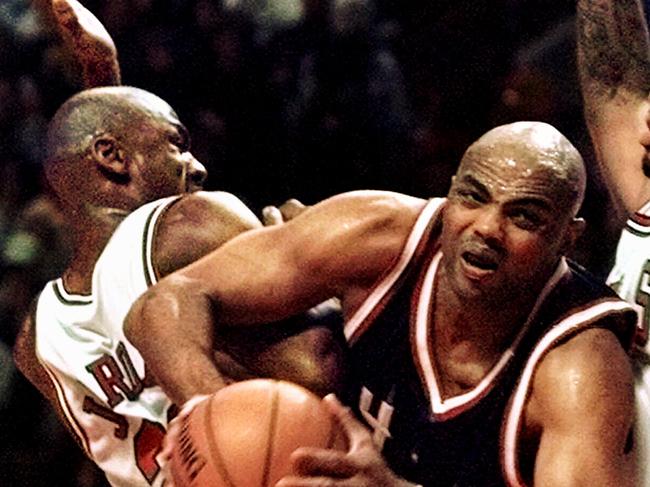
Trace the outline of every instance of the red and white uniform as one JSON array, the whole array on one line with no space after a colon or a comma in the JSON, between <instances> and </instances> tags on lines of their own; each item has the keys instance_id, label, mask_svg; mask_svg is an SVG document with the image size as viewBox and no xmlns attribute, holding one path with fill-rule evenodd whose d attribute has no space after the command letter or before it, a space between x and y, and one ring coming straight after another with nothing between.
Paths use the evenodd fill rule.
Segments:
<instances>
[{"instance_id":1,"label":"red and white uniform","mask_svg":"<svg viewBox=\"0 0 650 487\"><path fill-rule=\"evenodd\" d=\"M648 332L650 321L650 308L648 301L650 297L650 201L629 218L621 235L617 249L615 265L606 281L617 293L634 307L638 314L636 345L634 366L635 372L635 392L637 411L637 420L635 424L635 441L639 454L639 464L642 471L643 487L650 487L650 345L648 341Z\"/></svg>"},{"instance_id":2,"label":"red and white uniform","mask_svg":"<svg viewBox=\"0 0 650 487\"><path fill-rule=\"evenodd\" d=\"M116 230L98 260L94 269L91 295L77 295L66 292L61 278L46 284L38 300L35 317L37 356L55 385L59 402L69 424L90 457L105 473L110 483L115 487L163 486L163 477L155 460L165 433L171 402L159 387L149 387L142 357L124 336L123 321L131 305L156 279L152 263L152 245L156 224L167 207L179 197L174 196L146 204L129 215Z\"/></svg>"}]
</instances>

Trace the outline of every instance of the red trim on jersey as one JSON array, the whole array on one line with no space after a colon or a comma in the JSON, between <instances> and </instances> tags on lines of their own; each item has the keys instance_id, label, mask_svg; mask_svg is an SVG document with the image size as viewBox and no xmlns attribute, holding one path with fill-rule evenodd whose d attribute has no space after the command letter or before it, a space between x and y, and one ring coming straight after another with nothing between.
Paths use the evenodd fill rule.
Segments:
<instances>
[{"instance_id":1,"label":"red trim on jersey","mask_svg":"<svg viewBox=\"0 0 650 487\"><path fill-rule=\"evenodd\" d=\"M441 256L441 252L435 252L430 255L422 267L422 270L414 288L411 298L410 315L409 319L410 327L410 331L409 335L414 366L418 373L420 380L423 385L422 389L430 405L433 399L426 385L425 374L421 361L418 358L418 312L419 308L418 303L425 287L425 281L428 269L437 265ZM428 307L428 311L426 319L430 326L427 326L426 337L426 343L432 343L433 327L433 316L431 316L433 309L433 305ZM431 292L432 304L435 298L434 292L435 288L425 289L424 292ZM431 365L435 370L435 361L432 353L431 356Z\"/></svg>"},{"instance_id":2,"label":"red trim on jersey","mask_svg":"<svg viewBox=\"0 0 650 487\"><path fill-rule=\"evenodd\" d=\"M49 377L56 391L56 394L59 405L65 419L68 425L69 430L74 433L85 452L91 459L92 457L90 442L86 434L85 430L77 420L71 408L65 395L65 389L60 383L55 373L46 363L39 359L39 362Z\"/></svg>"},{"instance_id":3,"label":"red trim on jersey","mask_svg":"<svg viewBox=\"0 0 650 487\"><path fill-rule=\"evenodd\" d=\"M504 415L501 433L501 464L504 478L509 487L526 487L519 468L518 444L522 426L522 421L525 405L530 396L534 375L543 358L559 344L564 342L569 338L587 329L596 328L593 323L606 316L610 316L614 314L628 312L631 308L628 304L615 298L606 298L570 314L556 323L537 343L530 355L509 402Z\"/></svg>"},{"instance_id":4,"label":"red trim on jersey","mask_svg":"<svg viewBox=\"0 0 650 487\"><path fill-rule=\"evenodd\" d=\"M650 216L637 212L636 212L630 216L630 220L639 225L645 227L650 227Z\"/></svg>"},{"instance_id":5,"label":"red trim on jersey","mask_svg":"<svg viewBox=\"0 0 650 487\"><path fill-rule=\"evenodd\" d=\"M446 200L442 199L432 199L427 204L418 217L400 255L398 256L394 265L388 268L359 307L347 321L344 325L344 333L349 344L354 344L369 327L383 310L390 299L394 295L412 263L425 251L429 238L435 225L438 221L438 215Z\"/></svg>"},{"instance_id":6,"label":"red trim on jersey","mask_svg":"<svg viewBox=\"0 0 650 487\"><path fill-rule=\"evenodd\" d=\"M443 254L439 253L426 270L425 278L421 287L417 303L417 315L412 325L415 329L414 362L419 373L423 389L427 392L430 403L430 413L438 421L445 421L456 416L473 407L491 391L520 345L539 309L548 294L568 271L568 267L565 260L561 260L552 277L548 280L540 294L527 320L511 344L479 383L468 391L443 399L440 375L435 366L435 355L432 347L433 341L431 337L433 330L431 311L433 307L434 279L437 272L437 266Z\"/></svg>"}]
</instances>

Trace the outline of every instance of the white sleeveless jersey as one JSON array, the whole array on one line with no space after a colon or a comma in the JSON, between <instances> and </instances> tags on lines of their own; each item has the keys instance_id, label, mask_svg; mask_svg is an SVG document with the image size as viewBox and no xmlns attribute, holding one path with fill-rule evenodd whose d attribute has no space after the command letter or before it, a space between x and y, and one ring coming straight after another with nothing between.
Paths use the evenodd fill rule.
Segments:
<instances>
[{"instance_id":1,"label":"white sleeveless jersey","mask_svg":"<svg viewBox=\"0 0 650 487\"><path fill-rule=\"evenodd\" d=\"M606 281L617 293L634 307L638 315L637 329L635 369L635 395L637 410L637 416L635 426L635 440L639 454L639 464L642 470L642 486L650 487L650 345L648 339L648 332L650 321L650 268L650 202L648 202L627 221L618 244L615 265Z\"/></svg>"},{"instance_id":2,"label":"white sleeveless jersey","mask_svg":"<svg viewBox=\"0 0 650 487\"><path fill-rule=\"evenodd\" d=\"M179 197L174 196L146 204L129 215L118 227L95 265L91 295L73 295L66 292L61 279L49 282L39 296L35 318L37 355L55 385L59 402L69 424L88 454L105 473L110 483L117 487L162 486L163 478L155 459L165 432L171 402L159 387L150 387L145 376L145 367L142 357L124 336L123 321L132 303L156 280L152 262L152 243L155 225L163 211Z\"/></svg>"}]
</instances>

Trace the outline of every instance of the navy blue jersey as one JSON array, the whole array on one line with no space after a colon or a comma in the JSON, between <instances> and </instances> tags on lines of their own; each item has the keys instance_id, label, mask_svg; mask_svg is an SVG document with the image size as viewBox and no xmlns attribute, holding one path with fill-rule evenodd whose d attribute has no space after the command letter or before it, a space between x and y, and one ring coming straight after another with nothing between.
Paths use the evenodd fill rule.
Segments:
<instances>
[{"instance_id":1,"label":"navy blue jersey","mask_svg":"<svg viewBox=\"0 0 650 487\"><path fill-rule=\"evenodd\" d=\"M418 220L401 257L346 325L346 333L351 349L351 369L354 373L360 415L374 431L374 440L395 472L409 480L427 486L446 487L525 485L531 474L531 463L518 455L522 413L536 367L549 350L586 328L605 327L613 329L627 348L634 331L635 316L632 309L603 284L598 283L577 266L562 260L544 288L528 319L514 340L482 381L471 390L443 400L437 380L432 347L433 284L441 255L439 251L440 210L445 200L436 199L429 203Z\"/></svg>"}]
</instances>

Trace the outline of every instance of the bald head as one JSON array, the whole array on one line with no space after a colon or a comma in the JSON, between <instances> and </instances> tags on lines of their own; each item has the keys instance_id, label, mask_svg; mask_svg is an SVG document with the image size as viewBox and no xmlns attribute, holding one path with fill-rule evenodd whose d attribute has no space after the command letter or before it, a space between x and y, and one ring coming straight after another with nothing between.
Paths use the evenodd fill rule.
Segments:
<instances>
[{"instance_id":1,"label":"bald head","mask_svg":"<svg viewBox=\"0 0 650 487\"><path fill-rule=\"evenodd\" d=\"M123 142L157 121L165 121L178 122L177 116L169 105L158 97L146 91L131 87L118 86L96 88L83 91L72 97L61 106L51 121L48 132L45 171L48 182L62 200L72 206L87 202L98 202L107 195L101 195L103 180L111 176L94 165L93 154L105 148L97 143L104 136L109 137L117 142L115 147L124 147Z\"/></svg>"},{"instance_id":2,"label":"bald head","mask_svg":"<svg viewBox=\"0 0 650 487\"><path fill-rule=\"evenodd\" d=\"M89 144L93 136L100 133L110 133L118 136L130 131L134 121L168 117L171 113L177 119L172 109L164 100L144 90L131 87L117 86L119 87L104 87L86 90L72 97L61 106L51 121L48 132L47 155L47 163L77 158L89 149Z\"/></svg>"},{"instance_id":3,"label":"bald head","mask_svg":"<svg viewBox=\"0 0 650 487\"><path fill-rule=\"evenodd\" d=\"M548 194L561 203L563 207L571 210L569 216L575 216L583 201L586 184L586 174L583 160L578 151L567 138L551 125L540 122L518 122L494 128L483 135L467 149L460 164L457 175L479 166L502 168L519 177L543 175L548 179Z\"/></svg>"}]
</instances>

